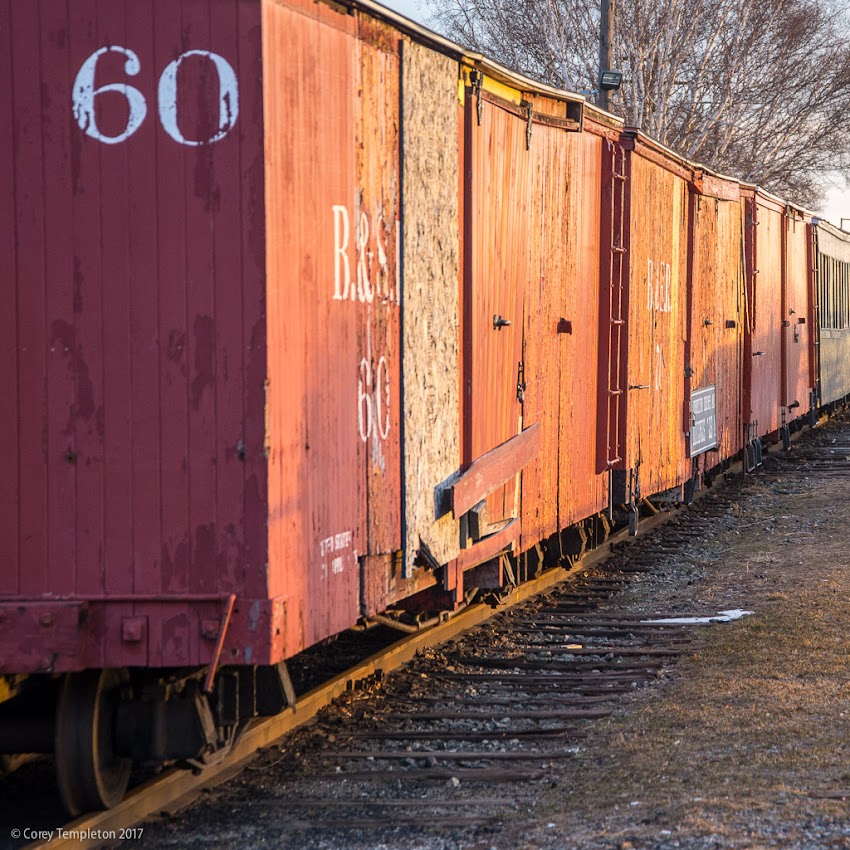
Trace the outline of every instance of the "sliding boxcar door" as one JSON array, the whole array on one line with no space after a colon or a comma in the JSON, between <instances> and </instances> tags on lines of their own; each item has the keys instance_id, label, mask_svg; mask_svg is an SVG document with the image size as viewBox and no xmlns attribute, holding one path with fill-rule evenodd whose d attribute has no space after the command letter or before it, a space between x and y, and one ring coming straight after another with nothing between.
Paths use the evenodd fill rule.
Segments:
<instances>
[{"instance_id":1,"label":"sliding boxcar door","mask_svg":"<svg viewBox=\"0 0 850 850\"><path fill-rule=\"evenodd\" d=\"M464 372L465 409L464 460L467 465L521 431L521 406L518 400L518 383L522 383L522 291L528 263L528 225L529 157L526 147L526 119L487 98L479 112L475 97L467 103L467 197L465 221L467 253L465 275L465 315L467 347ZM516 481L514 477L487 497L488 518L491 523L517 516Z\"/></svg>"}]
</instances>

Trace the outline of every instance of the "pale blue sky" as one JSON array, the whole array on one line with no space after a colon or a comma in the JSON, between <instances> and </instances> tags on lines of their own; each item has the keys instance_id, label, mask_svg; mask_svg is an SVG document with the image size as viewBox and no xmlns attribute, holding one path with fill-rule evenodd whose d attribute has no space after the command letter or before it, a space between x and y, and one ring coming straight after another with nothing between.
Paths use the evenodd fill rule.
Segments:
<instances>
[{"instance_id":1,"label":"pale blue sky","mask_svg":"<svg viewBox=\"0 0 850 850\"><path fill-rule=\"evenodd\" d=\"M423 8L427 9L427 4L418 2L420 0L377 0L384 5L422 24L426 24L426 14L423 10Z\"/></svg>"},{"instance_id":2,"label":"pale blue sky","mask_svg":"<svg viewBox=\"0 0 850 850\"><path fill-rule=\"evenodd\" d=\"M830 175L828 182L830 186L825 203L822 209L817 211L821 217L840 227L840 217L850 218L850 190L843 184L839 175ZM846 229L850 230L850 220L844 224Z\"/></svg>"}]
</instances>

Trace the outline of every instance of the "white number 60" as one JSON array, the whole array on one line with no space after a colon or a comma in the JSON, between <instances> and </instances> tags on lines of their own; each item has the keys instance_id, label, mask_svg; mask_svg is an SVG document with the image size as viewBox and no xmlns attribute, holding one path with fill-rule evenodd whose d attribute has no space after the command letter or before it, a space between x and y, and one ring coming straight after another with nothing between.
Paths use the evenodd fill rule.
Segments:
<instances>
[{"instance_id":1,"label":"white number 60","mask_svg":"<svg viewBox=\"0 0 850 850\"><path fill-rule=\"evenodd\" d=\"M178 143L189 146L199 146L213 143L223 138L234 128L239 112L238 81L232 66L220 55L200 50L191 50L182 54L165 68L160 78L158 88L158 107L160 121L167 134ZM114 51L127 57L124 69L128 77L138 75L141 67L137 54L130 49L118 46L102 47L91 55L82 65L75 79L72 96L74 117L82 130L90 137L106 144L117 144L125 141L139 129L147 114L147 106L144 95L136 88L125 83L114 83L94 88L96 66L101 56ZM182 62L189 56L207 57L214 65L219 78L219 129L211 138L198 140L187 139L179 128L177 101L177 73ZM127 124L123 132L114 136L105 135L98 128L95 115L95 97L108 92L115 92L127 98L129 109Z\"/></svg>"}]
</instances>

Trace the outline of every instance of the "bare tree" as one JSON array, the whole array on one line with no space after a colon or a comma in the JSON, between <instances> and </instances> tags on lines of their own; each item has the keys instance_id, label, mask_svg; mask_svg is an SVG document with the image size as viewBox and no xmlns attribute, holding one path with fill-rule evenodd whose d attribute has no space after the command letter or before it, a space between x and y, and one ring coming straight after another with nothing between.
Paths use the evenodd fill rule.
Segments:
<instances>
[{"instance_id":1,"label":"bare tree","mask_svg":"<svg viewBox=\"0 0 850 850\"><path fill-rule=\"evenodd\" d=\"M615 63L624 73L624 86L612 99L612 110L663 143L712 168L764 186L803 203L817 204L823 190L820 174L828 170L850 171L850 18L841 0L616 0ZM597 84L598 0L435 0L435 24L450 36L525 73L556 86L587 92Z\"/></svg>"}]
</instances>

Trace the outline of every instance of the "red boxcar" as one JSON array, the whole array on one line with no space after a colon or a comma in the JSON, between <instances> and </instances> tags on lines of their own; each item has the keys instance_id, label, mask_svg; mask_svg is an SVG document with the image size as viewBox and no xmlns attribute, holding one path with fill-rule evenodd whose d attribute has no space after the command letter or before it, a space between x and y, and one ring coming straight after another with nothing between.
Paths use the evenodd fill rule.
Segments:
<instances>
[{"instance_id":1,"label":"red boxcar","mask_svg":"<svg viewBox=\"0 0 850 850\"><path fill-rule=\"evenodd\" d=\"M2 193L3 258L11 309L2 312L9 356L3 359L4 412L0 420L0 442L14 463L0 490L0 670L15 672L63 671L93 667L206 663L213 653L233 595L239 598L227 636L227 658L267 660L278 650L285 619L284 602L269 585L265 395L267 338L264 210L262 58L259 3L203 2L112 4L43 2L5 4L0 15L3 68L1 148L8 190Z\"/></svg>"},{"instance_id":2,"label":"red boxcar","mask_svg":"<svg viewBox=\"0 0 850 850\"><path fill-rule=\"evenodd\" d=\"M748 190L742 193L746 211L747 307L744 364L744 426L746 443L767 435L777 438L781 423L781 390L782 358L781 311L783 283L784 203L759 191Z\"/></svg>"},{"instance_id":3,"label":"red boxcar","mask_svg":"<svg viewBox=\"0 0 850 850\"><path fill-rule=\"evenodd\" d=\"M817 382L813 232L809 219L761 191L706 173L575 96L534 83L376 8L297 0L155 0L114 3L13 0L0 8L0 158L6 189L0 198L0 252L9 302L2 315L0 448L15 460L0 481L0 723L32 731L7 692L20 686L56 703L55 727L9 743L28 751L53 741L64 799L72 811L113 802L122 795L133 759L204 759L232 741L241 722L292 701L283 659L386 609L457 609L469 587L502 587L504 566L537 567L541 555L577 554L587 537L579 526L607 506L671 490L808 410Z\"/></svg>"},{"instance_id":4,"label":"red boxcar","mask_svg":"<svg viewBox=\"0 0 850 850\"><path fill-rule=\"evenodd\" d=\"M184 716L203 731L216 667L239 665L214 696L217 723L228 725L262 710L263 694L289 698L279 661L442 579L451 591L451 574L486 557L481 549L460 560L459 519L452 512L452 484L460 475L460 146L462 123L458 100L461 50L421 31L414 39L373 15L300 0L188 0L111 5L43 1L6 3L0 14L4 78L0 137L7 188L0 203L10 308L4 312L3 390L8 403L0 420L0 444L17 462L0 485L0 675L114 670L209 669L199 699L190 672L165 699L169 726ZM102 792L109 765L97 764L98 748L73 743L97 737L101 702L125 687L125 673L65 676L54 734L65 799L72 810L111 802L127 775ZM120 757L195 757L219 741L177 735L160 749L144 687L122 697L122 727L151 731L115 746ZM408 255L405 321L401 317L402 253ZM73 766L86 760L89 782ZM410 226L400 223L403 194Z\"/></svg>"}]
</instances>

